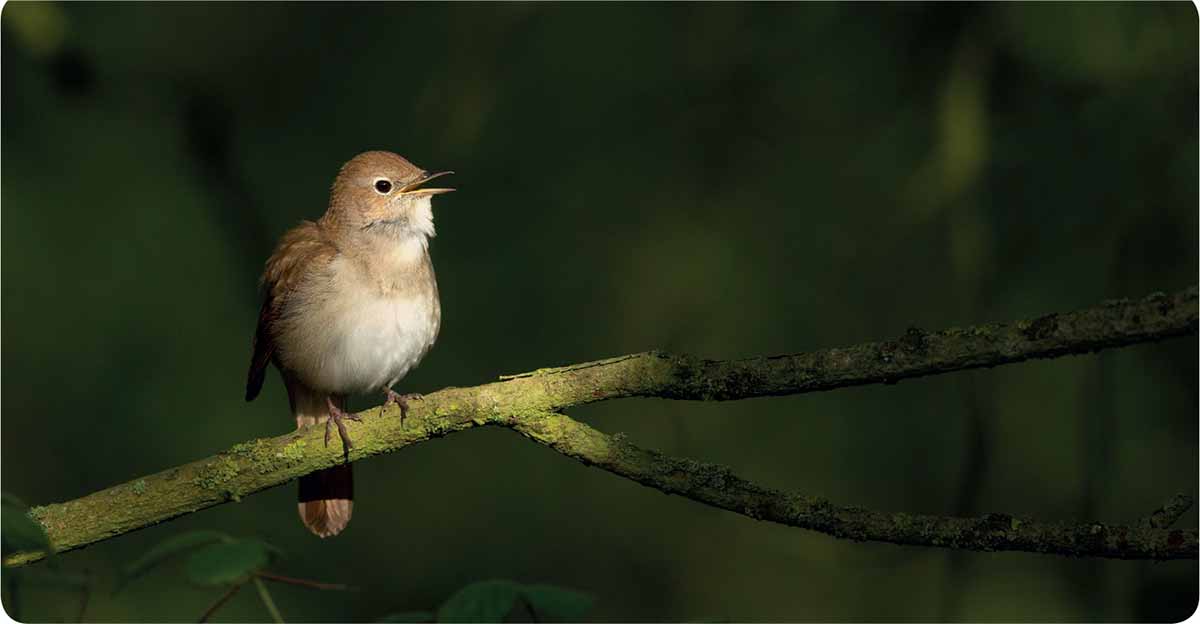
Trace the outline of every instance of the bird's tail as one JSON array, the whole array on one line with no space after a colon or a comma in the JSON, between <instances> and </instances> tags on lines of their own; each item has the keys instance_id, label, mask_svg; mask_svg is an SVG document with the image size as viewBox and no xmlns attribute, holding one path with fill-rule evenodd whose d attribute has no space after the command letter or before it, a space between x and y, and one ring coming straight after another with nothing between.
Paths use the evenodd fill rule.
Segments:
<instances>
[{"instance_id":1,"label":"bird's tail","mask_svg":"<svg viewBox=\"0 0 1200 624\"><path fill-rule=\"evenodd\" d=\"M351 518L353 506L353 491L352 464L346 463L311 473L299 479L298 511L303 524L316 535L323 538L337 535L346 527ZM298 428L313 424L324 423L328 418L328 407L326 403L326 395L315 392L297 383L289 385L289 397ZM331 400L340 408L345 409L345 397L335 396Z\"/></svg>"}]
</instances>

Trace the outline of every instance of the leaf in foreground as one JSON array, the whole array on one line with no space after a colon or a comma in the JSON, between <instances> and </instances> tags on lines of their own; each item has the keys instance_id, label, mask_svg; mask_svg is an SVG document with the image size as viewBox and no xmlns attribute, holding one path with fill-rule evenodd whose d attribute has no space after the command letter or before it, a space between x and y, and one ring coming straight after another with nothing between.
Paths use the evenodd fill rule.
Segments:
<instances>
[{"instance_id":1,"label":"leaf in foreground","mask_svg":"<svg viewBox=\"0 0 1200 624\"><path fill-rule=\"evenodd\" d=\"M437 610L437 622L499 622L510 612L521 594L521 586L510 581L492 580L474 583L461 589L453 595Z\"/></svg>"},{"instance_id":2,"label":"leaf in foreground","mask_svg":"<svg viewBox=\"0 0 1200 624\"><path fill-rule=\"evenodd\" d=\"M136 560L122 567L115 591L119 591L130 582L143 575L152 568L175 556L202 546L213 543L233 540L227 535L218 531L204 530L199 530L180 534L159 543Z\"/></svg>"},{"instance_id":3,"label":"leaf in foreground","mask_svg":"<svg viewBox=\"0 0 1200 624\"><path fill-rule=\"evenodd\" d=\"M411 611L409 612L401 612L386 615L376 621L382 623L431 623L435 621L435 614L427 611Z\"/></svg>"},{"instance_id":4,"label":"leaf in foreground","mask_svg":"<svg viewBox=\"0 0 1200 624\"><path fill-rule=\"evenodd\" d=\"M249 539L207 545L198 550L189 557L185 564L185 571L190 581L203 585L228 585L238 583L265 567L278 552L275 548L259 540Z\"/></svg>"},{"instance_id":5,"label":"leaf in foreground","mask_svg":"<svg viewBox=\"0 0 1200 624\"><path fill-rule=\"evenodd\" d=\"M560 620L571 621L578 620L592 607L594 600L591 596L580 592L550 585L522 585L511 581L491 580L468 585L454 594L438 609L437 622L500 622L510 615L518 604L522 604L531 611L531 616L537 620Z\"/></svg>"},{"instance_id":6,"label":"leaf in foreground","mask_svg":"<svg viewBox=\"0 0 1200 624\"><path fill-rule=\"evenodd\" d=\"M548 585L531 585L523 588L524 596L539 620L549 619L571 621L577 621L590 610L594 603L594 598L588 594L564 588Z\"/></svg>"}]
</instances>

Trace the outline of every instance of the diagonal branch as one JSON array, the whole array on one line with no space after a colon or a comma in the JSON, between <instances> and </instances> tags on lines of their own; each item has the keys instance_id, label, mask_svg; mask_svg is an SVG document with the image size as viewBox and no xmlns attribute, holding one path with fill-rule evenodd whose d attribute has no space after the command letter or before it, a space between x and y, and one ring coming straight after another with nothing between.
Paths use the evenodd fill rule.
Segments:
<instances>
[{"instance_id":1,"label":"diagonal branch","mask_svg":"<svg viewBox=\"0 0 1200 624\"><path fill-rule=\"evenodd\" d=\"M548 413L512 422L511 427L531 439L585 463L628 478L668 494L675 494L749 517L807 529L844 539L981 551L1015 551L1123 559L1195 559L1197 555L1197 532L1133 526L1111 526L1098 523L1068 524L1039 521L1002 514L987 514L977 519L888 512L836 505L823 498L774 490L740 478L723 466L668 456L634 446L619 435L610 436L561 414Z\"/></svg>"},{"instance_id":2,"label":"diagonal branch","mask_svg":"<svg viewBox=\"0 0 1200 624\"><path fill-rule=\"evenodd\" d=\"M724 400L828 390L1058 356L1158 340L1197 333L1197 289L1193 287L1170 295L1157 294L1135 301L1114 301L1073 313L1047 315L1034 320L932 332L911 330L901 339L792 355L729 361L704 360L652 352L510 376L499 382L468 388L448 388L426 396L402 427L395 408L378 417L375 407L362 413L363 422L352 424L355 443L350 462L484 424L511 427L564 453L656 488L750 516L821 531L839 537L958 548L1044 552L1126 558L1196 557L1196 531L1170 531L1154 526L1132 528L1097 525L1059 525L1017 520L1001 531L996 515L973 519L892 514L832 505L820 499L775 492L695 461L670 458L622 444L613 448L611 439L556 412L569 407L603 400L634 396L700 400ZM228 451L76 499L31 510L58 551L71 550L258 492L343 461L338 446L324 447L318 426L236 445ZM25 552L5 558L5 564L18 565L42 558L42 553Z\"/></svg>"},{"instance_id":3,"label":"diagonal branch","mask_svg":"<svg viewBox=\"0 0 1200 624\"><path fill-rule=\"evenodd\" d=\"M1198 290L1194 287L1169 295L1157 293L1139 300L1116 300L1072 313L1048 314L1032 320L988 324L930 332L914 328L898 339L790 355L719 361L653 352L501 377L512 381L528 383L530 389L543 395L540 407L554 411L581 404L623 397L652 397L693 400L729 400L804 393L877 383L893 384L905 379L1019 362L1031 359L1080 354L1197 333Z\"/></svg>"}]
</instances>

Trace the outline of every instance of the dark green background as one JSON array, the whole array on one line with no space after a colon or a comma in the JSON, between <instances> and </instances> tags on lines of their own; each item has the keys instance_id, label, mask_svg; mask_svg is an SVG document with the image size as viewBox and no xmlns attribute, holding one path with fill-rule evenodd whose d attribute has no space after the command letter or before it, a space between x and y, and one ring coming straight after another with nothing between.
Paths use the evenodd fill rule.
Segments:
<instances>
[{"instance_id":1,"label":"dark green background","mask_svg":"<svg viewBox=\"0 0 1200 624\"><path fill-rule=\"evenodd\" d=\"M797 4L613 5L7 4L3 12L2 102L3 488L35 504L66 500L292 427L276 373L256 403L241 401L257 307L256 277L276 238L300 219L320 216L336 168L362 149L393 149L428 169L455 169L458 193L438 199L434 254L445 312L441 340L400 391L489 382L502 374L656 348L723 358L794 352L892 337L907 330L1030 317L1198 283L1197 12L1190 4ZM275 589L282 613L292 620L370 620L389 612L433 607L466 582L494 577L571 586L596 595L595 620L1108 620L1183 619L1197 607L1197 562L1143 563L856 544L715 510L579 465L504 430L476 430L358 464L355 520L340 538L319 542L297 522L292 485L68 554L62 565L97 579L88 617L99 620L195 620L220 591L192 587L172 568L109 597L113 569L167 536L202 527L261 537L288 552L277 572L361 586L358 594ZM729 465L745 477L859 506L937 514L1009 513L1058 520L1134 521L1177 491L1197 493L1197 341L1188 338L1111 352L812 395L716 404L629 400L574 410L574 416L647 447ZM74 596L51 588L22 589L23 617L42 620L74 618ZM242 591L220 617L259 621L268 617L252 591Z\"/></svg>"}]
</instances>

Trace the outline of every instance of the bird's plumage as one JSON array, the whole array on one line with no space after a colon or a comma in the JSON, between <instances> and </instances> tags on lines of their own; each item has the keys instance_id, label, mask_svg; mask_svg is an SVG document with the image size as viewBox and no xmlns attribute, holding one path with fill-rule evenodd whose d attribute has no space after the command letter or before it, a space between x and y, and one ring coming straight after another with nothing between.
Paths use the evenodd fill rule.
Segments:
<instances>
[{"instance_id":1,"label":"bird's plumage","mask_svg":"<svg viewBox=\"0 0 1200 624\"><path fill-rule=\"evenodd\" d=\"M419 184L434 178L397 155L386 152L366 152L349 161L336 176L327 213L316 222L306 221L285 233L266 264L262 278L265 294L257 326L247 378L246 399L251 401L261 391L268 362L280 368L298 427L325 422L333 410L343 409L346 395L387 390L419 363L433 345L440 329L441 312L436 279L428 249L428 239L435 235L430 197L448 189L421 189ZM300 512L304 524L321 537L337 534L348 523L352 507L352 483L348 464L302 478Z\"/></svg>"},{"instance_id":2,"label":"bird's plumage","mask_svg":"<svg viewBox=\"0 0 1200 624\"><path fill-rule=\"evenodd\" d=\"M246 400L250 401L257 397L263 384L267 366L275 355L275 334L280 319L289 302L293 302L299 286L313 271L321 272L337 254L337 249L328 236L314 221L304 221L284 234L267 262L260 281L265 294L252 347L252 357L247 381Z\"/></svg>"}]
</instances>

